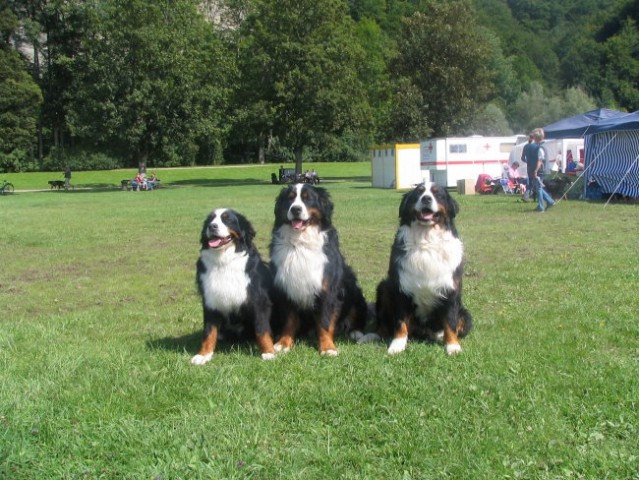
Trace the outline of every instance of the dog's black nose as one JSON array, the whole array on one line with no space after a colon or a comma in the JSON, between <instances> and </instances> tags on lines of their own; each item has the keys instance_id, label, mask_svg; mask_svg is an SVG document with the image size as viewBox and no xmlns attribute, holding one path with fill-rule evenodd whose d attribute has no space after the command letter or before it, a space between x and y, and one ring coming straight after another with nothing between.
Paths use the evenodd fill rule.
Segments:
<instances>
[{"instance_id":1,"label":"dog's black nose","mask_svg":"<svg viewBox=\"0 0 639 480\"><path fill-rule=\"evenodd\" d=\"M421 203L424 204L430 204L432 200L431 196L425 195L421 198Z\"/></svg>"},{"instance_id":2,"label":"dog's black nose","mask_svg":"<svg viewBox=\"0 0 639 480\"><path fill-rule=\"evenodd\" d=\"M296 217L300 216L302 212L302 208L299 206L292 206L290 209L292 215Z\"/></svg>"}]
</instances>

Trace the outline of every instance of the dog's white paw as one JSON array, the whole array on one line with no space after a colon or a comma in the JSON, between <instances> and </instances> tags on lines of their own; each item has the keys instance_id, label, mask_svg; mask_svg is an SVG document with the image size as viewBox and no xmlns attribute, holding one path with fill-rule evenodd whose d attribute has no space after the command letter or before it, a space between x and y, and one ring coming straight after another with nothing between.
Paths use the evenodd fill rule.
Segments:
<instances>
[{"instance_id":1,"label":"dog's white paw","mask_svg":"<svg viewBox=\"0 0 639 480\"><path fill-rule=\"evenodd\" d=\"M397 354L402 352L406 349L408 337L399 337L401 338L397 338L393 339L388 349L388 353L392 355L393 354Z\"/></svg>"},{"instance_id":2,"label":"dog's white paw","mask_svg":"<svg viewBox=\"0 0 639 480\"><path fill-rule=\"evenodd\" d=\"M461 345L457 343L450 343L452 344L447 344L445 348L447 354L450 355L454 355L459 354L462 350Z\"/></svg>"},{"instance_id":3,"label":"dog's white paw","mask_svg":"<svg viewBox=\"0 0 639 480\"><path fill-rule=\"evenodd\" d=\"M319 353L323 356L326 356L335 357L339 355L339 353L337 350L329 349L330 350L325 350Z\"/></svg>"},{"instance_id":4,"label":"dog's white paw","mask_svg":"<svg viewBox=\"0 0 639 480\"><path fill-rule=\"evenodd\" d=\"M192 356L191 363L194 365L203 365L210 361L213 357L213 353L208 353L210 354L202 355L198 354L193 357Z\"/></svg>"},{"instance_id":5,"label":"dog's white paw","mask_svg":"<svg viewBox=\"0 0 639 480\"><path fill-rule=\"evenodd\" d=\"M290 351L290 347L283 347L281 344L277 343L274 346L275 352L278 353L287 353Z\"/></svg>"},{"instance_id":6,"label":"dog's white paw","mask_svg":"<svg viewBox=\"0 0 639 480\"><path fill-rule=\"evenodd\" d=\"M272 360L276 358L276 354L274 353L262 353L261 356L262 360Z\"/></svg>"},{"instance_id":7,"label":"dog's white paw","mask_svg":"<svg viewBox=\"0 0 639 480\"><path fill-rule=\"evenodd\" d=\"M366 343L372 343L381 340L381 338L378 334L374 333L369 333L361 336L357 341L357 342L361 344Z\"/></svg>"}]
</instances>

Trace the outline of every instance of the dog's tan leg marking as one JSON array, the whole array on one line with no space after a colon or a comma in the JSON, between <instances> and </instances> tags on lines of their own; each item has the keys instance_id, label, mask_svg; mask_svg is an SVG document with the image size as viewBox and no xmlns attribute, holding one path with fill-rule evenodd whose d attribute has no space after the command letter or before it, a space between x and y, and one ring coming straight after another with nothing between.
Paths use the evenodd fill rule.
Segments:
<instances>
[{"instance_id":1,"label":"dog's tan leg marking","mask_svg":"<svg viewBox=\"0 0 639 480\"><path fill-rule=\"evenodd\" d=\"M217 327L213 326L210 331L208 335L204 338L199 353L191 359L191 363L195 365L202 365L210 361L212 357L217 343L218 331Z\"/></svg>"},{"instance_id":2,"label":"dog's tan leg marking","mask_svg":"<svg viewBox=\"0 0 639 480\"><path fill-rule=\"evenodd\" d=\"M444 329L444 340L446 353L449 355L453 355L461 352L461 348L458 337L457 333L447 324Z\"/></svg>"},{"instance_id":3,"label":"dog's tan leg marking","mask_svg":"<svg viewBox=\"0 0 639 480\"><path fill-rule=\"evenodd\" d=\"M261 356L263 360L270 360L275 358L275 350L272 336L269 332L262 334L256 334L256 340L261 352Z\"/></svg>"},{"instance_id":4,"label":"dog's tan leg marking","mask_svg":"<svg viewBox=\"0 0 639 480\"><path fill-rule=\"evenodd\" d=\"M321 355L330 356L337 356L338 352L336 347L334 343L334 333L336 321L337 314L333 313L329 326L328 330L323 328L318 320L317 323L317 328L318 342L319 350Z\"/></svg>"},{"instance_id":5,"label":"dog's tan leg marking","mask_svg":"<svg viewBox=\"0 0 639 480\"><path fill-rule=\"evenodd\" d=\"M394 337L388 349L388 354L397 354L402 352L406 349L408 337L408 333L409 329L408 318L400 323L397 329L395 330Z\"/></svg>"},{"instance_id":6,"label":"dog's tan leg marking","mask_svg":"<svg viewBox=\"0 0 639 480\"><path fill-rule=\"evenodd\" d=\"M274 350L277 352L287 352L293 347L294 339L299 327L299 316L295 313L290 313L283 330L282 334L277 342L274 346Z\"/></svg>"}]
</instances>

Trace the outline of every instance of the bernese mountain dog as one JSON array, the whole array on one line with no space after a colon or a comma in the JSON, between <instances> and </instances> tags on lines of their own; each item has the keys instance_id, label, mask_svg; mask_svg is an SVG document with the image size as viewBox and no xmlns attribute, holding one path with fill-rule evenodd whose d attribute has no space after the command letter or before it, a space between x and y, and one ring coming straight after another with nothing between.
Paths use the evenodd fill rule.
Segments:
<instances>
[{"instance_id":1,"label":"bernese mountain dog","mask_svg":"<svg viewBox=\"0 0 639 480\"><path fill-rule=\"evenodd\" d=\"M393 338L388 349L388 354L396 354L405 351L409 336L433 340L443 340L447 354L455 354L461 352L460 339L472 329L472 316L462 304L463 246L454 223L459 207L457 203L444 188L432 183L424 182L403 196L399 209L400 224L391 250L388 276L377 286L376 313L382 334L392 334Z\"/></svg>"},{"instance_id":2,"label":"bernese mountain dog","mask_svg":"<svg viewBox=\"0 0 639 480\"><path fill-rule=\"evenodd\" d=\"M282 189L276 199L274 211L275 217L270 248L271 269L274 277L273 299L274 307L273 323L275 328L280 328L280 335L275 347L275 351L288 351L293 345L297 334L316 329L319 351L322 355L333 356L339 354L334 342L336 335L345 333L356 339L366 325L367 306L354 272L346 263L339 245L338 234L332 223L333 205L329 194L325 189L307 184L294 184Z\"/></svg>"},{"instance_id":3,"label":"bernese mountain dog","mask_svg":"<svg viewBox=\"0 0 639 480\"><path fill-rule=\"evenodd\" d=\"M263 359L268 360L275 356L270 320L272 306L270 295L272 284L272 277L267 263L263 261L253 242L255 232L250 222L240 213L228 208L220 208L212 211L204 222L201 233L201 248L197 266L196 281L202 301L204 326L203 340L198 354L192 358L191 363L201 366L211 360L216 347L218 337L233 340L242 340L256 338Z\"/></svg>"}]
</instances>

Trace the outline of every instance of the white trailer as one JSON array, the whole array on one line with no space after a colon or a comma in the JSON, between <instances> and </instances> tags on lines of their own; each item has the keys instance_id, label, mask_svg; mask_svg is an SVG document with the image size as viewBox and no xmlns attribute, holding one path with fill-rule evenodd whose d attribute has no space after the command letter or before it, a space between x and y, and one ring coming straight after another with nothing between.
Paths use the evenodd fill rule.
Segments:
<instances>
[{"instance_id":1,"label":"white trailer","mask_svg":"<svg viewBox=\"0 0 639 480\"><path fill-rule=\"evenodd\" d=\"M568 162L571 158L579 163L584 163L584 138L574 138L572 139L549 139L544 141L543 145L549 157L548 161L548 165L552 166L552 163L556 161L558 152L561 153L561 164L558 171L565 173ZM527 142L527 140L516 145L512 152L508 163L511 164L515 161L520 162L519 172L522 177L527 177L526 165L521 159L523 148Z\"/></svg>"},{"instance_id":2,"label":"white trailer","mask_svg":"<svg viewBox=\"0 0 639 480\"><path fill-rule=\"evenodd\" d=\"M420 166L420 144L390 144L375 146L371 151L372 186L378 188L408 189L423 181L423 173Z\"/></svg>"},{"instance_id":3,"label":"white trailer","mask_svg":"<svg viewBox=\"0 0 639 480\"><path fill-rule=\"evenodd\" d=\"M508 164L511 153L515 146L528 138L524 134L504 137L485 137L481 136L434 138L420 142L421 167L425 177L443 186L456 188L458 180L471 180L475 181L480 174L487 174L493 177L501 177L505 165Z\"/></svg>"}]
</instances>

